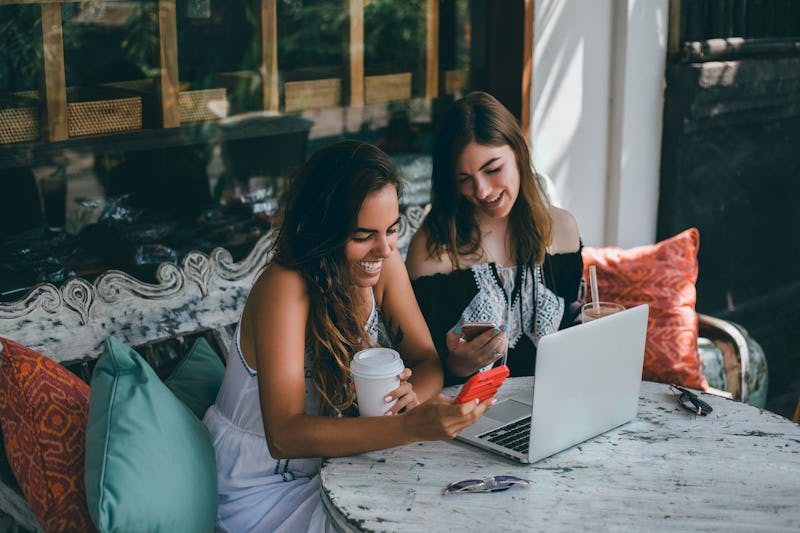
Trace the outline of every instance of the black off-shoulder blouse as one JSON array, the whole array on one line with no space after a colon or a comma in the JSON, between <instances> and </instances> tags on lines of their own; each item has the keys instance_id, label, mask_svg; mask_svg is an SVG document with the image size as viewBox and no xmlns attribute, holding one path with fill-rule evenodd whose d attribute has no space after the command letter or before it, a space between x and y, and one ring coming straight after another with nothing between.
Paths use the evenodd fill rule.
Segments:
<instances>
[{"instance_id":1,"label":"black off-shoulder blouse","mask_svg":"<svg viewBox=\"0 0 800 533\"><path fill-rule=\"evenodd\" d=\"M525 376L534 374L536 351L536 342L541 336L574 324L584 297L583 282L583 263L580 251L553 255L546 254L542 267L518 266L513 292L508 299L496 264L484 263L446 274L419 277L411 282L419 305L429 327L444 370L446 386L463 383L467 378L453 375L448 371L447 360L449 354L445 340L447 332L463 320L490 321L500 324L504 322L500 316L510 316L508 323L509 350L506 360L512 376Z\"/></svg>"}]
</instances>

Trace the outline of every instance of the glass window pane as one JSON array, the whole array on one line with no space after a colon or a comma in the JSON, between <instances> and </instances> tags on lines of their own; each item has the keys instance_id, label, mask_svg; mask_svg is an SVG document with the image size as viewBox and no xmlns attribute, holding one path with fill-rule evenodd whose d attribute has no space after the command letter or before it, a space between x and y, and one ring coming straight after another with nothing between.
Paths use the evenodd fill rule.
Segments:
<instances>
[{"instance_id":1,"label":"glass window pane","mask_svg":"<svg viewBox=\"0 0 800 533\"><path fill-rule=\"evenodd\" d=\"M271 226L279 196L293 170L321 146L344 137L374 142L397 160L407 184L402 206L424 204L429 200L430 149L438 118L451 100L480 85L473 80L485 51L486 2L477 0L364 0L362 13L351 20L348 1L336 0L187 0L161 4L153 0L0 5L0 45L5 52L0 62L0 195L16 198L0 219L0 245L12 259L0 265L0 300L16 299L38 281L61 282L74 274L90 280L111 267L151 281L160 261L178 261L189 250L209 251L222 245L240 259ZM7 132L21 124L28 128L11 138ZM438 42L430 41L429 28L438 29Z\"/></svg>"}]
</instances>

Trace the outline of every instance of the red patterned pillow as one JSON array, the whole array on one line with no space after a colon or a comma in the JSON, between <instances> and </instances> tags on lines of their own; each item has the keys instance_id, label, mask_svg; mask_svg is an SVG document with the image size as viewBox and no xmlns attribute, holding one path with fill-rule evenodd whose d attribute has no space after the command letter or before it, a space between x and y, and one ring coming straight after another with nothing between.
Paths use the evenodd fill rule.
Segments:
<instances>
[{"instance_id":1,"label":"red patterned pillow","mask_svg":"<svg viewBox=\"0 0 800 533\"><path fill-rule=\"evenodd\" d=\"M49 532L95 531L87 507L84 482L85 434L88 418L89 386L58 363L32 350L7 339L0 338L2 365L0 369L0 418L9 464L40 525Z\"/></svg>"},{"instance_id":2,"label":"red patterned pillow","mask_svg":"<svg viewBox=\"0 0 800 533\"><path fill-rule=\"evenodd\" d=\"M698 321L695 309L696 297L695 285L698 273L697 253L699 246L699 231L695 228L690 228L675 236L655 244L628 249L609 247L583 247L584 277L589 280L588 269L591 264L597 265L598 286L601 300L617 302L626 307L647 303L649 307L649 314L643 375L642 379L677 384L703 390L709 386L702 373L697 349Z\"/></svg>"}]
</instances>

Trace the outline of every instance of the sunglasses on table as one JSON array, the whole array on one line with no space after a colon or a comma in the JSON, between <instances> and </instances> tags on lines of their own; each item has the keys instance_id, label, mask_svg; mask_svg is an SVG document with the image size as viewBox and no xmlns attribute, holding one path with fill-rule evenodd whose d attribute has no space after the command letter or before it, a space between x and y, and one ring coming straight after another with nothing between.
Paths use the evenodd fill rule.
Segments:
<instances>
[{"instance_id":1,"label":"sunglasses on table","mask_svg":"<svg viewBox=\"0 0 800 533\"><path fill-rule=\"evenodd\" d=\"M670 389L677 397L678 403L685 409L697 415L705 416L712 412L713 408L709 404L702 400L695 394L691 391L685 388L675 385L670 385Z\"/></svg>"},{"instance_id":2,"label":"sunglasses on table","mask_svg":"<svg viewBox=\"0 0 800 533\"><path fill-rule=\"evenodd\" d=\"M483 493L504 491L515 487L522 488L530 487L531 481L512 476L494 476L481 479L471 479L450 483L444 490L444 494L473 493Z\"/></svg>"}]
</instances>

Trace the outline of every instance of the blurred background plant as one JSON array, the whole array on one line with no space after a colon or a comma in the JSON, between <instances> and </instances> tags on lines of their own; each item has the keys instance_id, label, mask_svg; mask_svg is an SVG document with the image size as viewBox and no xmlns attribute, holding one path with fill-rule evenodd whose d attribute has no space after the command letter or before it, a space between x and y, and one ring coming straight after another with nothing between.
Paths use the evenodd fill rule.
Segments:
<instances>
[{"instance_id":1,"label":"blurred background plant","mask_svg":"<svg viewBox=\"0 0 800 533\"><path fill-rule=\"evenodd\" d=\"M0 56L0 94L36 90L41 60L41 48L37 46L33 36L37 33L41 18L39 7L32 5L7 5L0 7L0 48L3 52Z\"/></svg>"},{"instance_id":2,"label":"blurred background plant","mask_svg":"<svg viewBox=\"0 0 800 533\"><path fill-rule=\"evenodd\" d=\"M280 44L278 48L278 62L280 70L292 70L313 67L330 67L343 69L343 51L346 27L345 28L346 11L341 8L341 2L326 0L283 0L278 5L279 15L278 33Z\"/></svg>"},{"instance_id":3,"label":"blurred background plant","mask_svg":"<svg viewBox=\"0 0 800 533\"><path fill-rule=\"evenodd\" d=\"M416 70L424 51L421 47L426 11L420 0L411 0L400 2L389 0L374 0L364 7L365 47L365 68L369 69L371 65L391 65L394 71L405 70Z\"/></svg>"}]
</instances>

